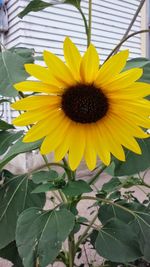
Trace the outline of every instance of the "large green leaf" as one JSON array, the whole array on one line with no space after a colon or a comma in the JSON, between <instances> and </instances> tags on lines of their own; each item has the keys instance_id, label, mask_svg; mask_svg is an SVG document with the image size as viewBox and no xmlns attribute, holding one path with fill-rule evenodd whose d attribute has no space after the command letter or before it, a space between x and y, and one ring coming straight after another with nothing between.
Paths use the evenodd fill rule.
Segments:
<instances>
[{"instance_id":1,"label":"large green leaf","mask_svg":"<svg viewBox=\"0 0 150 267\"><path fill-rule=\"evenodd\" d=\"M72 230L74 226L74 215L69 211L65 209L57 210L44 211L40 209L36 208L30 208L22 213L19 217L17 225L16 240L20 256L23 260L24 267L34 267L37 258L38 258L40 267L45 267L49 264L53 262L61 250L62 244Z\"/></svg>"},{"instance_id":2,"label":"large green leaf","mask_svg":"<svg viewBox=\"0 0 150 267\"><path fill-rule=\"evenodd\" d=\"M27 73L24 68L24 64L27 63L33 63L34 60L32 55L31 50L25 49L26 52L28 56L25 56L25 51L22 57L22 55L19 50L15 49L17 50L12 51L6 50L1 52L0 55L0 95L4 96L13 97L17 95L19 93L14 89L13 85L16 83L26 79L29 75ZM30 52L30 57L29 54L29 50Z\"/></svg>"},{"instance_id":3,"label":"large green leaf","mask_svg":"<svg viewBox=\"0 0 150 267\"><path fill-rule=\"evenodd\" d=\"M128 61L124 70L127 70L133 68L142 68L143 70L143 74L139 81L143 82L150 83L150 60L146 58L134 58L136 59L132 59Z\"/></svg>"},{"instance_id":4,"label":"large green leaf","mask_svg":"<svg viewBox=\"0 0 150 267\"><path fill-rule=\"evenodd\" d=\"M124 203L124 202L119 201L115 203L122 205L120 206L123 207L127 208L127 210L123 209L124 208L119 208L118 206L107 204L103 205L100 207L98 217L102 224L106 224L107 222L113 218L117 218L122 221L128 224L129 223L134 220L135 217L129 211L128 213L128 208L130 211L130 209L132 210L130 205L128 203Z\"/></svg>"},{"instance_id":5,"label":"large green leaf","mask_svg":"<svg viewBox=\"0 0 150 267\"><path fill-rule=\"evenodd\" d=\"M92 191L91 187L86 182L82 180L77 180L79 181L72 181L68 182L64 188L62 188L63 193L67 196L70 197L72 197L80 195L84 193L87 193Z\"/></svg>"},{"instance_id":6,"label":"large green leaf","mask_svg":"<svg viewBox=\"0 0 150 267\"><path fill-rule=\"evenodd\" d=\"M109 181L108 182L103 184L101 191L105 191L108 195L108 193L112 193L112 192L117 190L121 188L122 186L122 184L120 180L118 179L120 178L115 177L113 178Z\"/></svg>"},{"instance_id":7,"label":"large green leaf","mask_svg":"<svg viewBox=\"0 0 150 267\"><path fill-rule=\"evenodd\" d=\"M15 128L13 125L8 123L3 120L0 119L0 130L4 130L13 129Z\"/></svg>"},{"instance_id":8,"label":"large green leaf","mask_svg":"<svg viewBox=\"0 0 150 267\"><path fill-rule=\"evenodd\" d=\"M143 258L147 261L149 261L150 263L150 211L146 211L148 210L144 207L140 210L137 210L136 213L136 218L132 223L132 227L133 231L134 231L138 234L138 238L141 250L144 256Z\"/></svg>"},{"instance_id":9,"label":"large green leaf","mask_svg":"<svg viewBox=\"0 0 150 267\"><path fill-rule=\"evenodd\" d=\"M26 7L19 15L20 18L22 18L30 12L36 12L44 9L48 7L54 5L49 3L48 3L44 1L38 0L32 0Z\"/></svg>"},{"instance_id":10,"label":"large green leaf","mask_svg":"<svg viewBox=\"0 0 150 267\"><path fill-rule=\"evenodd\" d=\"M0 131L0 141L1 139L0 146L0 155L3 155L12 144L22 136L23 132L23 131L16 132L14 131Z\"/></svg>"},{"instance_id":11,"label":"large green leaf","mask_svg":"<svg viewBox=\"0 0 150 267\"><path fill-rule=\"evenodd\" d=\"M103 257L114 262L126 263L127 262L133 261L137 259L142 256L142 254L139 248L137 235L136 235L129 225L128 225L116 218L114 218L106 223L100 230L98 236L96 240L96 251Z\"/></svg>"},{"instance_id":12,"label":"large green leaf","mask_svg":"<svg viewBox=\"0 0 150 267\"><path fill-rule=\"evenodd\" d=\"M145 260L150 261L149 246L150 248L150 212L149 208L139 203L133 202L135 203L128 203L116 202L121 206L109 205L102 205L99 211L99 218L102 223L105 224L111 220L116 218L129 225L130 229L135 233L137 234L138 238L138 243L139 243L142 254Z\"/></svg>"},{"instance_id":13,"label":"large green leaf","mask_svg":"<svg viewBox=\"0 0 150 267\"><path fill-rule=\"evenodd\" d=\"M20 139L12 146L8 152L0 162L0 169L2 169L5 165L19 154L31 151L37 149L41 145L41 141L34 142L28 143L24 143L22 142L22 138Z\"/></svg>"},{"instance_id":14,"label":"large green leaf","mask_svg":"<svg viewBox=\"0 0 150 267\"><path fill-rule=\"evenodd\" d=\"M54 170L51 170L47 171L39 171L32 174L32 179L35 184L38 184L46 182L51 182L55 181L58 177L58 173Z\"/></svg>"},{"instance_id":15,"label":"large green leaf","mask_svg":"<svg viewBox=\"0 0 150 267\"><path fill-rule=\"evenodd\" d=\"M142 57L138 58L135 58L128 61L127 62L126 66L125 66L124 70L127 70L133 68L142 68L148 64L150 62L149 59Z\"/></svg>"},{"instance_id":16,"label":"large green leaf","mask_svg":"<svg viewBox=\"0 0 150 267\"><path fill-rule=\"evenodd\" d=\"M15 232L17 220L20 213L24 210L30 207L38 207L42 208L45 202L45 195L43 194L31 194L31 193L35 187L35 184L28 178L28 174L21 175L15 176L9 172L7 171L3 171L1 175L4 181L5 182L1 183L0 190L0 241L0 249L3 248L15 239Z\"/></svg>"},{"instance_id":17,"label":"large green leaf","mask_svg":"<svg viewBox=\"0 0 150 267\"><path fill-rule=\"evenodd\" d=\"M18 250L16 246L16 242L14 241L13 241L4 248L0 250L0 257L5 259L8 260L14 264L12 267L23 267L21 259L18 253Z\"/></svg>"},{"instance_id":18,"label":"large green leaf","mask_svg":"<svg viewBox=\"0 0 150 267\"><path fill-rule=\"evenodd\" d=\"M44 1L40 0L32 0L26 7L19 15L20 18L22 18L26 15L31 12L37 12L46 8L52 6L56 4L69 4L75 6L77 8L81 7L80 6L80 4L81 0L60 0L60 2L56 1L56 2L53 1L52 3L48 3Z\"/></svg>"},{"instance_id":19,"label":"large green leaf","mask_svg":"<svg viewBox=\"0 0 150 267\"><path fill-rule=\"evenodd\" d=\"M113 175L115 176L119 176L130 175L138 173L141 171L143 171L150 167L150 138L146 138L148 139L144 139L138 140L138 142L140 146L142 151L142 155L139 155L132 152L128 150L127 149L125 153L126 155L126 161L124 162L120 161L116 159L114 160L115 166L113 171Z\"/></svg>"}]
</instances>

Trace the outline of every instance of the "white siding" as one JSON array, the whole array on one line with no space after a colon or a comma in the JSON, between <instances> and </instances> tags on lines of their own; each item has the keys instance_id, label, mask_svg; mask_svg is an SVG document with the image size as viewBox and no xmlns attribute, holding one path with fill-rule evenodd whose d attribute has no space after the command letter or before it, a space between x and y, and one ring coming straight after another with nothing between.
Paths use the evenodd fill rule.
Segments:
<instances>
[{"instance_id":1,"label":"white siding","mask_svg":"<svg viewBox=\"0 0 150 267\"><path fill-rule=\"evenodd\" d=\"M16 15L28 4L29 0L9 0L8 4L9 20L9 25L10 29L5 40L8 48L17 45L17 46L34 47L37 53L40 55L44 49L49 49L58 55L62 56L62 44L65 36L69 36L78 46L81 52L84 52L86 48L86 37L83 22L80 15L75 8L69 5L59 5L45 9L45 10L35 13L33 12L26 16L21 21ZM104 60L112 48L116 45L123 35L129 24L135 12L140 1L138 0L102 0L104 1L97 0L93 0L93 19L92 40L101 55L101 59ZM141 37L139 34L128 41L123 48L129 48L131 52L130 57L141 56ZM141 16L139 15L132 29L133 32L141 29ZM84 13L87 15L87 0L81 0Z\"/></svg>"}]
</instances>

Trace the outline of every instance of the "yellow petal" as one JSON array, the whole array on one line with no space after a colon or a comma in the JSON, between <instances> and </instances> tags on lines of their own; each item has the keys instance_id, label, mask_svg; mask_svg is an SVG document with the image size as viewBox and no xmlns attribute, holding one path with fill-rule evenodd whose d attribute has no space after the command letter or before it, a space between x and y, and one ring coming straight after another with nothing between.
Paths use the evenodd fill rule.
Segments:
<instances>
[{"instance_id":1,"label":"yellow petal","mask_svg":"<svg viewBox=\"0 0 150 267\"><path fill-rule=\"evenodd\" d=\"M78 49L75 45L70 39L71 38L66 37L65 41L64 42L64 56L67 64L75 80L79 82L80 80L80 69L81 57L80 53Z\"/></svg>"},{"instance_id":2,"label":"yellow petal","mask_svg":"<svg viewBox=\"0 0 150 267\"><path fill-rule=\"evenodd\" d=\"M98 125L96 124L98 123L96 123L93 128L93 132L94 132L93 136L96 136L93 139L93 144L94 142L95 149L101 161L107 166L110 164L111 156L110 157L110 152L106 146L103 137L106 134L101 130L103 129L99 129Z\"/></svg>"},{"instance_id":3,"label":"yellow petal","mask_svg":"<svg viewBox=\"0 0 150 267\"><path fill-rule=\"evenodd\" d=\"M93 143L94 141L94 137L92 132L91 129L90 125L88 126L87 126L85 130L86 130L86 138L85 153L84 155L86 163L90 171L91 169L91 171L95 168L96 164L96 151Z\"/></svg>"},{"instance_id":4,"label":"yellow petal","mask_svg":"<svg viewBox=\"0 0 150 267\"><path fill-rule=\"evenodd\" d=\"M110 111L115 113L118 114L119 114L120 109L121 110L129 112L136 114L138 114L138 113L144 116L149 116L150 114L150 102L146 100L141 99L131 100L130 99L124 100L120 99L118 102L118 99L113 100L111 99L110 107Z\"/></svg>"},{"instance_id":5,"label":"yellow petal","mask_svg":"<svg viewBox=\"0 0 150 267\"><path fill-rule=\"evenodd\" d=\"M43 142L40 150L42 154L47 154L55 150L59 145L60 144L64 141L66 134L67 131L71 121L66 117L65 116L59 120L59 124L55 125L56 127L52 129L54 130L50 132L48 136L47 135Z\"/></svg>"},{"instance_id":6,"label":"yellow petal","mask_svg":"<svg viewBox=\"0 0 150 267\"><path fill-rule=\"evenodd\" d=\"M31 110L48 106L51 107L53 105L60 104L61 98L62 97L56 96L45 96L41 95L39 96L33 96L22 99L12 104L11 107L18 110Z\"/></svg>"},{"instance_id":7,"label":"yellow petal","mask_svg":"<svg viewBox=\"0 0 150 267\"><path fill-rule=\"evenodd\" d=\"M45 83L47 83L51 85L57 86L59 87L63 85L57 80L56 80L48 68L47 70L46 68L39 65L33 64L26 64L24 65L27 72L32 76Z\"/></svg>"},{"instance_id":8,"label":"yellow petal","mask_svg":"<svg viewBox=\"0 0 150 267\"><path fill-rule=\"evenodd\" d=\"M143 70L139 68L135 68L127 71L125 71L115 77L114 78L113 80L109 82L110 81L106 82L106 84L104 86L105 90L107 87L109 91L116 90L120 89L125 88L132 85L132 84L142 76L143 72Z\"/></svg>"},{"instance_id":9,"label":"yellow petal","mask_svg":"<svg viewBox=\"0 0 150 267\"><path fill-rule=\"evenodd\" d=\"M30 92L41 92L51 94L51 93L54 94L61 94L63 92L62 88L60 88L56 86L40 82L32 81L23 81L25 82L21 82L14 85L15 89L19 90L17 91Z\"/></svg>"},{"instance_id":10,"label":"yellow petal","mask_svg":"<svg viewBox=\"0 0 150 267\"><path fill-rule=\"evenodd\" d=\"M83 84L84 83L92 83L97 75L99 67L99 57L97 52L94 46L91 44L88 48L83 57L81 62L80 71L81 76Z\"/></svg>"},{"instance_id":11,"label":"yellow petal","mask_svg":"<svg viewBox=\"0 0 150 267\"><path fill-rule=\"evenodd\" d=\"M109 93L107 93L108 98L115 99L121 99L119 100L130 99L128 100L132 99L144 97L148 95L150 95L150 85L145 83L136 82L126 88L122 88L114 90Z\"/></svg>"},{"instance_id":12,"label":"yellow petal","mask_svg":"<svg viewBox=\"0 0 150 267\"><path fill-rule=\"evenodd\" d=\"M150 119L147 115L147 117L141 116L140 112L139 114L130 113L126 111L127 112L124 112L121 110L119 115L124 119L125 118L126 120L130 120L130 121L133 125L135 124L142 127L147 128L149 129L150 127Z\"/></svg>"},{"instance_id":13,"label":"yellow petal","mask_svg":"<svg viewBox=\"0 0 150 267\"><path fill-rule=\"evenodd\" d=\"M118 138L117 140L118 135L117 133L113 131L109 124L109 122L105 122L105 120L104 120L99 123L97 123L99 130L103 139L104 145L105 143L106 148L109 151L117 158L122 161L125 161L125 156L124 151L122 147L120 142L118 142Z\"/></svg>"},{"instance_id":14,"label":"yellow petal","mask_svg":"<svg viewBox=\"0 0 150 267\"><path fill-rule=\"evenodd\" d=\"M125 120L120 120L120 118L116 119L117 118L113 115L114 116L109 116L109 126L112 130L115 133L112 135L115 135L118 141L119 142L125 147L134 152L138 154L141 154L141 150L138 144L134 138L132 137L135 136L136 136L137 131L136 133L135 129L133 129L132 130L131 125L127 125L129 124L123 121ZM134 130L135 134L134 136L133 134L133 130Z\"/></svg>"},{"instance_id":15,"label":"yellow petal","mask_svg":"<svg viewBox=\"0 0 150 267\"><path fill-rule=\"evenodd\" d=\"M119 122L121 128L122 127L122 125L125 130L126 134L130 135L128 136L133 135L135 137L143 138L147 138L148 136L149 135L145 132L139 127L134 123L133 125L133 122L129 119L131 118L123 117L123 118L118 115L118 117L116 114L116 117L113 113L113 116L116 120L116 122ZM118 126L119 128L119 125Z\"/></svg>"},{"instance_id":16,"label":"yellow petal","mask_svg":"<svg viewBox=\"0 0 150 267\"><path fill-rule=\"evenodd\" d=\"M113 56L104 63L101 67L96 78L95 83L96 86L102 86L107 82L112 79L115 75L119 74L125 66L126 64L127 59L129 54L129 51L128 50L124 50Z\"/></svg>"},{"instance_id":17,"label":"yellow petal","mask_svg":"<svg viewBox=\"0 0 150 267\"><path fill-rule=\"evenodd\" d=\"M52 114L57 112L58 108L53 108L47 107L43 109L40 109L42 108L31 110L33 111L29 111L22 114L13 120L13 124L17 126L23 126L35 123L36 122L48 117L49 116L53 115Z\"/></svg>"},{"instance_id":18,"label":"yellow petal","mask_svg":"<svg viewBox=\"0 0 150 267\"><path fill-rule=\"evenodd\" d=\"M48 51L44 51L44 61L45 61L47 65L49 70L50 70L56 79L57 80L65 86L70 86L76 83L69 69L64 63L63 61L56 56L50 52Z\"/></svg>"},{"instance_id":19,"label":"yellow petal","mask_svg":"<svg viewBox=\"0 0 150 267\"><path fill-rule=\"evenodd\" d=\"M37 123L28 131L23 140L25 142L32 142L38 140L47 135L52 131L60 124L64 117L64 113L60 110L56 110L58 111L52 114L46 118L42 120Z\"/></svg>"},{"instance_id":20,"label":"yellow petal","mask_svg":"<svg viewBox=\"0 0 150 267\"><path fill-rule=\"evenodd\" d=\"M54 158L56 162L57 162L63 159L68 151L69 150L70 142L70 129L69 127L68 131L65 136L63 142L61 142L57 148L55 150Z\"/></svg>"},{"instance_id":21,"label":"yellow petal","mask_svg":"<svg viewBox=\"0 0 150 267\"><path fill-rule=\"evenodd\" d=\"M73 131L72 132L70 138L69 158L69 164L71 169L74 170L78 167L83 156L85 147L85 137L84 126L80 124L76 123L74 123Z\"/></svg>"}]
</instances>

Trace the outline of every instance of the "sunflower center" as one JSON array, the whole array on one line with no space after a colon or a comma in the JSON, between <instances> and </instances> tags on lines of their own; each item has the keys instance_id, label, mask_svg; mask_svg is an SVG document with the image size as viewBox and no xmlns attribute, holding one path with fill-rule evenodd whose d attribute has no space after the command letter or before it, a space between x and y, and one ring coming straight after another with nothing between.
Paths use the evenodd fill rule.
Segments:
<instances>
[{"instance_id":1,"label":"sunflower center","mask_svg":"<svg viewBox=\"0 0 150 267\"><path fill-rule=\"evenodd\" d=\"M108 101L106 97L102 91L98 88L97 88L93 85L77 84L79 85L72 86L68 88L67 88L62 97L62 108L66 115L72 120L76 122L85 123L90 123L98 121L100 119L105 116L108 110Z\"/></svg>"}]
</instances>

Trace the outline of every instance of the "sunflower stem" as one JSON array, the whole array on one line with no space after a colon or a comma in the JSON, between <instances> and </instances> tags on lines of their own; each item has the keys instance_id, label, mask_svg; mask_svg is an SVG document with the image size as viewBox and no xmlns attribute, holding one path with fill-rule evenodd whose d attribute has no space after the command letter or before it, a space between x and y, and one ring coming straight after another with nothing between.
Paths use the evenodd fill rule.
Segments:
<instances>
[{"instance_id":1,"label":"sunflower stem","mask_svg":"<svg viewBox=\"0 0 150 267\"><path fill-rule=\"evenodd\" d=\"M68 177L68 180L75 180L75 171L72 171L69 167L69 166L67 161L64 156L63 160L64 166L67 168L65 170Z\"/></svg>"},{"instance_id":2,"label":"sunflower stem","mask_svg":"<svg viewBox=\"0 0 150 267\"><path fill-rule=\"evenodd\" d=\"M95 183L99 177L99 175L108 167L104 165L102 165L102 166L94 176L93 176L89 182L89 185L91 185Z\"/></svg>"},{"instance_id":3,"label":"sunflower stem","mask_svg":"<svg viewBox=\"0 0 150 267\"><path fill-rule=\"evenodd\" d=\"M91 42L91 37L92 23L92 0L89 0L89 8L88 21L89 25L88 23L88 36L87 45L89 46Z\"/></svg>"},{"instance_id":4,"label":"sunflower stem","mask_svg":"<svg viewBox=\"0 0 150 267\"><path fill-rule=\"evenodd\" d=\"M63 168L65 170L68 168L64 166L66 165L64 165L60 163L52 163L54 162L46 164L40 166L37 168L36 168L30 172L31 174L46 167L51 166L57 166Z\"/></svg>"},{"instance_id":5,"label":"sunflower stem","mask_svg":"<svg viewBox=\"0 0 150 267\"><path fill-rule=\"evenodd\" d=\"M68 238L68 247L69 251L68 255L69 259L69 267L74 267L74 263L75 253L75 247L74 234L71 232Z\"/></svg>"}]
</instances>

